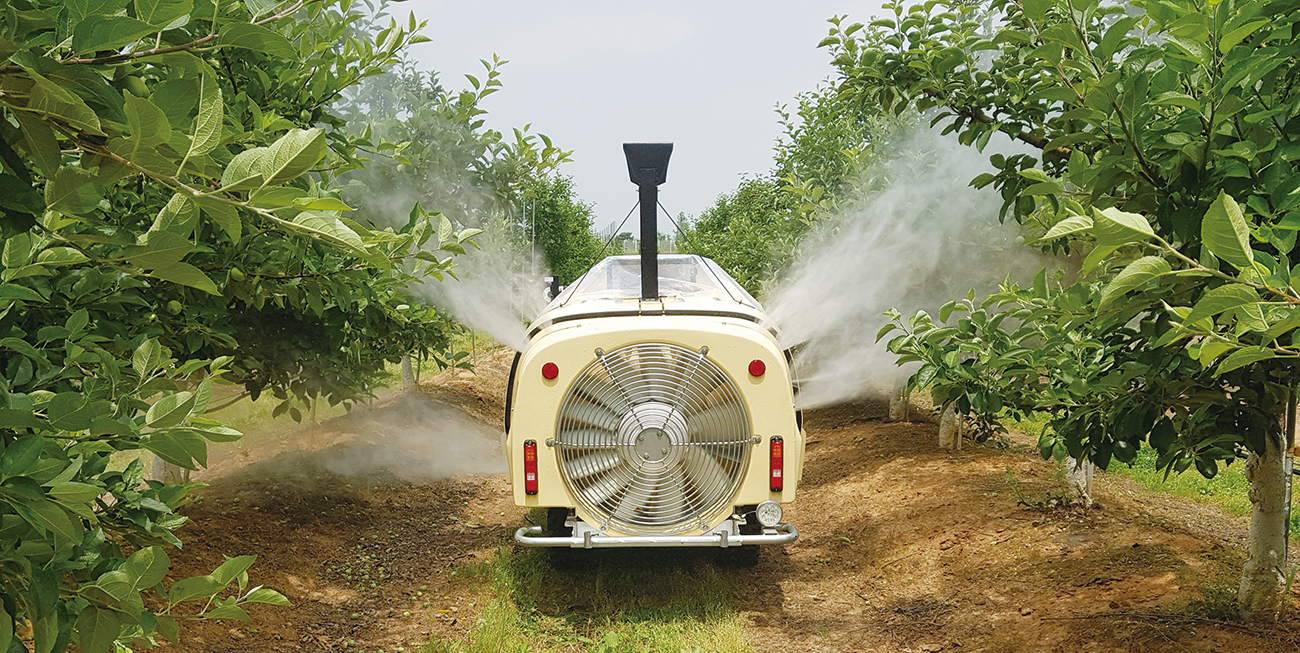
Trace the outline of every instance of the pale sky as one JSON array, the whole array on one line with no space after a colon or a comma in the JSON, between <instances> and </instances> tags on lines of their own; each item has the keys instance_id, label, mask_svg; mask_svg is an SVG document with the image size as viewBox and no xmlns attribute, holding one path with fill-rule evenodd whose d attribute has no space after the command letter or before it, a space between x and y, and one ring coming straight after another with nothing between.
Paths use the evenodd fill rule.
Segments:
<instances>
[{"instance_id":1,"label":"pale sky","mask_svg":"<svg viewBox=\"0 0 1300 653\"><path fill-rule=\"evenodd\" d=\"M683 212L695 217L738 184L743 175L765 173L773 164L772 146L781 132L774 109L779 102L794 107L795 94L812 89L834 73L826 50L815 47L828 31L827 17L849 14L851 21L868 22L879 3L842 0L752 1L567 2L411 0L390 6L392 14L404 18L409 11L429 23L424 33L433 40L412 50L422 66L439 71L446 87L467 88L466 72L482 78L480 60L496 54L511 62L503 68L503 89L485 100L489 127L503 130L528 124L574 155L559 171L573 177L580 199L594 204L597 229L622 220L638 199L629 179L621 147L624 142L674 142L667 183L660 187L660 202L674 217ZM660 216L660 233L671 232L672 224ZM622 230L637 232L635 215Z\"/></svg>"}]
</instances>

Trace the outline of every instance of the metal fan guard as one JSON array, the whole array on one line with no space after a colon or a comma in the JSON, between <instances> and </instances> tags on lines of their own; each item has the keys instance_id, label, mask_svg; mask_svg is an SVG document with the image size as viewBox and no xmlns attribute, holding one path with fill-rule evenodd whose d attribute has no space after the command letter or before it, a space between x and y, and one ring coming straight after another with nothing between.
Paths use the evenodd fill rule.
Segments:
<instances>
[{"instance_id":1,"label":"metal fan guard","mask_svg":"<svg viewBox=\"0 0 1300 653\"><path fill-rule=\"evenodd\" d=\"M753 440L750 418L739 391L730 377L707 357L707 348L696 351L668 343L641 343L606 352L596 349L596 359L577 376L561 403L553 444L558 448L563 479L602 532L610 528L627 533L679 534L698 528L708 529L708 520L733 501L748 467Z\"/></svg>"}]
</instances>

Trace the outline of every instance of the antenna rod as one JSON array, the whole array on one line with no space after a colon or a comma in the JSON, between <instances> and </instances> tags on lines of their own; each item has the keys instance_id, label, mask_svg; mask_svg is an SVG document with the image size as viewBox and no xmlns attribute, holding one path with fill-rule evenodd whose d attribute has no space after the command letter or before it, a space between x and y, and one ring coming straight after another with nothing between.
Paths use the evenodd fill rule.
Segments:
<instances>
[{"instance_id":1,"label":"antenna rod","mask_svg":"<svg viewBox=\"0 0 1300 653\"><path fill-rule=\"evenodd\" d=\"M640 245L642 290L641 299L646 300L659 300L657 248L657 224L658 186L666 181L666 171L673 147L672 143L625 143L623 147L628 165L630 180L639 187L639 200L641 211L641 238Z\"/></svg>"}]
</instances>

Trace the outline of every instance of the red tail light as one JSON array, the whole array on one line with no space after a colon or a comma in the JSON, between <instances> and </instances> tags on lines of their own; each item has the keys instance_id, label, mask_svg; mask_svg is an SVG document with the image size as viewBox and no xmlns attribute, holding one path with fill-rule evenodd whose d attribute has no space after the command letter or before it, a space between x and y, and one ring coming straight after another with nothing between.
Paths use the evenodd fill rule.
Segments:
<instances>
[{"instance_id":1,"label":"red tail light","mask_svg":"<svg viewBox=\"0 0 1300 653\"><path fill-rule=\"evenodd\" d=\"M783 439L779 436L772 436L770 440L770 490L773 492L779 492L783 491Z\"/></svg>"},{"instance_id":2,"label":"red tail light","mask_svg":"<svg viewBox=\"0 0 1300 653\"><path fill-rule=\"evenodd\" d=\"M536 441L531 439L524 442L524 486L526 495L536 495L538 492L538 477L537 448Z\"/></svg>"}]
</instances>

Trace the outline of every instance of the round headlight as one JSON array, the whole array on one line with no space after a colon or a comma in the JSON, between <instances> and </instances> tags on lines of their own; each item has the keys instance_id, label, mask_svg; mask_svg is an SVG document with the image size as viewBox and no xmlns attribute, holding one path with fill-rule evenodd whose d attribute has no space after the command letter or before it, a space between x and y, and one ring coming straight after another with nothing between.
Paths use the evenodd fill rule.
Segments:
<instances>
[{"instance_id":1,"label":"round headlight","mask_svg":"<svg viewBox=\"0 0 1300 653\"><path fill-rule=\"evenodd\" d=\"M759 504L756 510L759 523L765 527L772 527L780 523L783 515L783 510L778 502L770 500L766 500Z\"/></svg>"}]
</instances>

